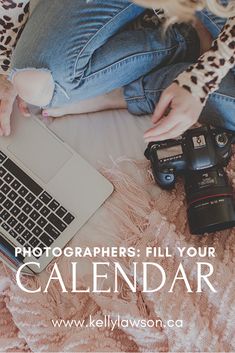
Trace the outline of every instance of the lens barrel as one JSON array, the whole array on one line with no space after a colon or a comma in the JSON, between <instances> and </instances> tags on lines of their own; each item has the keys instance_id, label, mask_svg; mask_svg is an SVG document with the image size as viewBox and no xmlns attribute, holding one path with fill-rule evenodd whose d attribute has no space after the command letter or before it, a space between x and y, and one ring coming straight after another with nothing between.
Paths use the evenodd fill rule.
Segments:
<instances>
[{"instance_id":1,"label":"lens barrel","mask_svg":"<svg viewBox=\"0 0 235 353\"><path fill-rule=\"evenodd\" d=\"M230 185L226 174L222 168L212 168L207 170L197 171L190 171L185 176L185 187L188 206L188 211L187 209L190 230L192 234L198 234L210 233L230 228L235 226L235 205L233 197L233 191Z\"/></svg>"}]
</instances>

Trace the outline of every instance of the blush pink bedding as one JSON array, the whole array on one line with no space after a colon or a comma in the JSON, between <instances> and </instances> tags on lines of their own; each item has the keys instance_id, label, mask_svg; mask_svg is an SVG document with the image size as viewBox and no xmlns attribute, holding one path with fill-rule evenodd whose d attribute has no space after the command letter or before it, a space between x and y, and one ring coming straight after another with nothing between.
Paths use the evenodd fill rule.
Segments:
<instances>
[{"instance_id":1,"label":"blush pink bedding","mask_svg":"<svg viewBox=\"0 0 235 353\"><path fill-rule=\"evenodd\" d=\"M71 242L68 246L134 246L141 249L147 246L168 247L174 255L172 258L160 258L156 261L166 269L168 278L172 278L181 260L175 251L176 246L215 246L217 257L209 260L214 267L213 283L217 284L218 292L213 294L206 286L202 293L187 293L183 285L176 286L174 293L169 293L164 289L156 293L141 293L141 282L136 294L131 292L123 280L119 278L119 293L113 294L62 294L58 285L51 286L48 294L26 294L19 289L14 280L14 275L0 263L0 352L182 352L231 352L235 350L235 261L234 229L201 238L190 235L187 227L183 185L180 181L175 191L159 193L153 182L148 163L144 161L139 163L127 159L114 164L112 168L102 170L103 174L115 184L115 191L113 195ZM105 314L113 318L119 315L123 318L131 318L184 320L184 328L126 328L111 330L107 328L53 328L51 320L62 319L88 319L89 315L103 319ZM68 268L72 260L79 262L80 273L77 284L84 287L90 283L89 260L79 259L69 259L62 257L57 260L67 287L72 286ZM192 287L196 287L195 263L201 259L184 257L183 264ZM35 279L27 278L27 285L33 288L39 283L44 284L52 266L51 264L44 273ZM131 279L131 263L144 261L144 257L134 259L120 257L119 262L128 271ZM234 170L235 162L234 158L227 170L232 181L235 175ZM150 282L154 283L156 279L152 272ZM113 269L111 265L109 275L113 277ZM100 261L110 261L110 259L103 259Z\"/></svg>"}]
</instances>

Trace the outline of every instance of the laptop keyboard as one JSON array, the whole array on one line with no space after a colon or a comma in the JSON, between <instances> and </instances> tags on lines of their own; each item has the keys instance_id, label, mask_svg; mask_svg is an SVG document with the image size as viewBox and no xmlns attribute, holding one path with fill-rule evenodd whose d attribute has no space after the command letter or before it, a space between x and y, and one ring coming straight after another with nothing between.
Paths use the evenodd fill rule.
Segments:
<instances>
[{"instance_id":1,"label":"laptop keyboard","mask_svg":"<svg viewBox=\"0 0 235 353\"><path fill-rule=\"evenodd\" d=\"M27 248L31 248L40 247L44 253L46 247L50 246L71 223L76 218L69 212L56 200L31 178L9 158L0 150L0 224L18 243Z\"/></svg>"}]
</instances>

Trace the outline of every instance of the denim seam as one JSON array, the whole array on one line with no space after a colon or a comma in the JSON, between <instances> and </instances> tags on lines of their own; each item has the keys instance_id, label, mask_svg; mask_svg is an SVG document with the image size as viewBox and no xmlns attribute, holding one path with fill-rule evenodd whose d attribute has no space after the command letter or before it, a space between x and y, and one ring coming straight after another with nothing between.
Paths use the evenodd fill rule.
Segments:
<instances>
[{"instance_id":1,"label":"denim seam","mask_svg":"<svg viewBox=\"0 0 235 353\"><path fill-rule=\"evenodd\" d=\"M129 98L125 98L126 101L133 101L146 99L145 95L141 95L143 96L134 96Z\"/></svg>"},{"instance_id":2,"label":"denim seam","mask_svg":"<svg viewBox=\"0 0 235 353\"><path fill-rule=\"evenodd\" d=\"M211 94L215 97L213 98L217 98L217 99L231 102L235 102L235 98L234 98L231 96L225 95L221 93L217 92L215 92Z\"/></svg>"},{"instance_id":3,"label":"denim seam","mask_svg":"<svg viewBox=\"0 0 235 353\"><path fill-rule=\"evenodd\" d=\"M105 29L104 28L115 20L118 16L131 7L135 6L137 5L131 4L126 7L126 8L119 12L118 13L118 14L113 17L96 32L88 41L84 46L78 55L75 61L73 75L73 79L75 79L76 73L76 69L77 63L82 54L91 41L94 40L95 37L98 36L101 31Z\"/></svg>"},{"instance_id":4,"label":"denim seam","mask_svg":"<svg viewBox=\"0 0 235 353\"><path fill-rule=\"evenodd\" d=\"M128 110L131 114L132 113L132 109L130 108L129 104L133 105L135 103L141 103L143 106L143 104L149 108L147 109L145 108L146 113L147 111L151 111L151 107L146 96L141 96L143 97L137 97L130 99L125 98L126 102L127 102Z\"/></svg>"},{"instance_id":5,"label":"denim seam","mask_svg":"<svg viewBox=\"0 0 235 353\"><path fill-rule=\"evenodd\" d=\"M208 20L214 25L216 26L219 31L220 31L220 29L217 24L217 23L212 20L205 12L201 12L203 13L203 17L204 15L207 19Z\"/></svg>"},{"instance_id":6,"label":"denim seam","mask_svg":"<svg viewBox=\"0 0 235 353\"><path fill-rule=\"evenodd\" d=\"M128 109L131 113L132 111L131 106L133 106L133 104L139 104L141 103L143 105L148 106L148 109L145 108L146 111L150 111L151 109L149 102L145 94L141 96L136 96L128 97L128 99L125 95L125 100L127 103ZM235 102L235 98L219 93L213 93L214 98L216 98L219 100L221 100L231 102ZM159 90L145 90L144 93L152 94L159 93L165 90L163 88Z\"/></svg>"},{"instance_id":7,"label":"denim seam","mask_svg":"<svg viewBox=\"0 0 235 353\"><path fill-rule=\"evenodd\" d=\"M215 93L212 94L214 97L222 100L234 102L235 100L232 96L230 96L215 92ZM167 88L164 88L156 90L152 89L145 89L144 91L149 94L153 93L158 93L163 91ZM141 96L135 96L127 98L126 97L126 101L129 101L139 99L143 99L147 96L143 95Z\"/></svg>"},{"instance_id":8,"label":"denim seam","mask_svg":"<svg viewBox=\"0 0 235 353\"><path fill-rule=\"evenodd\" d=\"M152 51L138 54L134 54L130 56L124 58L98 71L87 76L83 76L82 80L89 80L93 79L94 76L99 75L108 70L110 70L115 67L121 65L123 62L128 61L133 61L142 57L143 56L150 56L152 57L158 55L162 55L166 53L168 54L173 50L179 46L177 45L174 46L166 49L161 49L156 51Z\"/></svg>"},{"instance_id":9,"label":"denim seam","mask_svg":"<svg viewBox=\"0 0 235 353\"><path fill-rule=\"evenodd\" d=\"M159 89L145 89L145 92L147 92L151 94L152 93L154 93L161 92L167 88L166 86L165 88Z\"/></svg>"},{"instance_id":10,"label":"denim seam","mask_svg":"<svg viewBox=\"0 0 235 353\"><path fill-rule=\"evenodd\" d=\"M154 93L152 94L158 93L164 91L167 87L159 89L144 89L144 93L145 92L149 94ZM146 97L145 93L144 95L138 96L134 96L127 98L124 99L127 101L139 99L146 98Z\"/></svg>"}]
</instances>

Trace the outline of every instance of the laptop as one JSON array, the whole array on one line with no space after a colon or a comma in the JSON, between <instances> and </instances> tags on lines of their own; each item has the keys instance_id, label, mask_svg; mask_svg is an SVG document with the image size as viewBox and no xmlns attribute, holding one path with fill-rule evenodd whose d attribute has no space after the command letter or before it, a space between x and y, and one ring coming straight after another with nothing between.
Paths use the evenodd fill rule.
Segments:
<instances>
[{"instance_id":1,"label":"laptop","mask_svg":"<svg viewBox=\"0 0 235 353\"><path fill-rule=\"evenodd\" d=\"M39 263L40 267L33 265L26 266L24 272L30 274L40 273L54 259L45 255L45 247L56 247L63 248L113 192L113 185L91 166L59 137L46 127L36 116L23 117L16 107L11 120L11 136L0 138L0 259L15 270L24 263L33 262ZM24 258L23 256L15 257L15 247L31 249L41 248L42 256Z\"/></svg>"}]
</instances>

